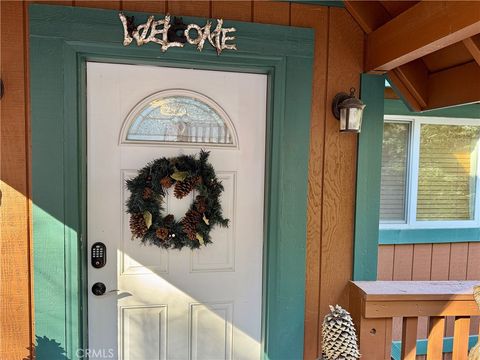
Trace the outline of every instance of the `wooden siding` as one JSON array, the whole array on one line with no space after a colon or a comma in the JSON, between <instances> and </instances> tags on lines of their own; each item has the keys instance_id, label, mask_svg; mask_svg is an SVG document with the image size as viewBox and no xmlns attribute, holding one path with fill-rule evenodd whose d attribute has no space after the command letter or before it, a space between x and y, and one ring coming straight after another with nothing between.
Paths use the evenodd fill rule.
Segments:
<instances>
[{"instance_id":1,"label":"wooden siding","mask_svg":"<svg viewBox=\"0 0 480 360\"><path fill-rule=\"evenodd\" d=\"M246 1L225 2L203 1L195 2L171 1L62 1L63 5L68 5L150 12L169 12L173 15L220 17L227 19L315 28L316 38L312 113L307 242L307 265L305 323L305 359L316 359L320 352L320 323L330 303L348 306L348 295L345 289L352 272L354 207L357 135L339 133L337 120L331 115L330 104L334 95L353 86L358 89L360 76L363 66L363 33L345 9L280 2L271 3ZM1 76L4 82L6 94L1 101L1 164L2 193L0 247L0 285L2 301L0 307L0 359L19 359L29 356L34 337L32 308L31 283L30 186L30 148L28 90L28 2L1 1L1 38L9 41L2 41L1 64ZM49 1L59 6L59 1ZM7 253L6 249L14 249Z\"/></svg>"},{"instance_id":2,"label":"wooden siding","mask_svg":"<svg viewBox=\"0 0 480 360\"><path fill-rule=\"evenodd\" d=\"M27 89L26 85L28 65L25 43L26 39L26 25L24 21L24 9L21 3L0 2L1 21L1 48L0 52L1 76L6 91L0 102L0 192L0 340L0 359L21 359L28 354L33 336L31 282L30 203L29 134Z\"/></svg>"},{"instance_id":3,"label":"wooden siding","mask_svg":"<svg viewBox=\"0 0 480 360\"><path fill-rule=\"evenodd\" d=\"M378 280L480 280L480 262L478 261L480 254L480 243L476 242L466 243L423 244L391 245L380 245L379 249L378 266Z\"/></svg>"},{"instance_id":4,"label":"wooden siding","mask_svg":"<svg viewBox=\"0 0 480 360\"><path fill-rule=\"evenodd\" d=\"M399 280L414 280L418 281L441 280L480 280L480 243L476 242L464 243L422 244L392 245L380 245L379 247L377 279L390 281ZM393 318L393 340L401 340L402 324L401 318ZM426 338L428 331L427 318L419 318L418 325L418 339ZM445 328L445 336L454 336L454 318L447 317ZM470 325L470 331L472 335L478 334L479 324L479 318L472 318ZM446 355L444 359L449 359L451 355ZM421 360L426 357L416 357Z\"/></svg>"}]
</instances>

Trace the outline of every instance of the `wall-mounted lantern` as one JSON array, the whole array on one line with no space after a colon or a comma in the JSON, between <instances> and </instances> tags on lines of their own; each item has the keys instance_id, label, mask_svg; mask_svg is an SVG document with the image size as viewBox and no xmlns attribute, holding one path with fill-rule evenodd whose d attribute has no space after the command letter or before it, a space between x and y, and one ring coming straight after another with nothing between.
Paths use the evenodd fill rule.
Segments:
<instances>
[{"instance_id":1,"label":"wall-mounted lantern","mask_svg":"<svg viewBox=\"0 0 480 360\"><path fill-rule=\"evenodd\" d=\"M340 132L352 132L359 133L361 129L362 118L364 109L366 105L361 101L355 97L355 88L352 87L350 90L350 95L342 92L337 94L334 98L332 104L332 111L334 115L340 122Z\"/></svg>"}]
</instances>

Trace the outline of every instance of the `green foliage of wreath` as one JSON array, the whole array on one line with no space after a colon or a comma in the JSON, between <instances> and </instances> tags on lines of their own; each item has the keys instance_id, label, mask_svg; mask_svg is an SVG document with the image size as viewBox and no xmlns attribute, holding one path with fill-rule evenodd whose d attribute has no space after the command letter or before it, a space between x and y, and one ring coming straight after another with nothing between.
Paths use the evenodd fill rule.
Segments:
<instances>
[{"instance_id":1,"label":"green foliage of wreath","mask_svg":"<svg viewBox=\"0 0 480 360\"><path fill-rule=\"evenodd\" d=\"M136 177L126 181L126 185L131 194L126 204L127 211L130 215L130 229L134 238L138 238L145 244L151 244L168 249L181 249L185 246L194 249L212 242L210 234L211 229L217 225L227 228L229 220L224 218L220 201L220 196L224 189L216 175L213 166L208 162L209 152L202 150L198 156L192 155L183 155L173 158L162 157L151 162L141 169ZM174 197L181 199L195 189L196 195L189 209L179 221L171 214L164 214L164 199L169 189L173 189Z\"/></svg>"}]
</instances>

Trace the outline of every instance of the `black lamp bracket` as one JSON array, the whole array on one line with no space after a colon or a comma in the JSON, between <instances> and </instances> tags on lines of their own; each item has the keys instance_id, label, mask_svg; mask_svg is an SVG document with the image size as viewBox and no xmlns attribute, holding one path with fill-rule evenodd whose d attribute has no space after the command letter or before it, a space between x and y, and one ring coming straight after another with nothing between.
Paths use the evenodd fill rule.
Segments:
<instances>
[{"instance_id":1,"label":"black lamp bracket","mask_svg":"<svg viewBox=\"0 0 480 360\"><path fill-rule=\"evenodd\" d=\"M340 113L339 104L348 99L352 96L344 92L339 92L341 93L336 94L332 102L332 110L334 117L338 120L340 120Z\"/></svg>"}]
</instances>

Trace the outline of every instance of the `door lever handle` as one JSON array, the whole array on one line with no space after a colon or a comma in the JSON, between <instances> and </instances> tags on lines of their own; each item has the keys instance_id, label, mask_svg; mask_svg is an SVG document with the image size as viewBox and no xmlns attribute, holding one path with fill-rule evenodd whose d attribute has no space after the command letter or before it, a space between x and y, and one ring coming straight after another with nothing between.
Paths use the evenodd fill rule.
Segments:
<instances>
[{"instance_id":1,"label":"door lever handle","mask_svg":"<svg viewBox=\"0 0 480 360\"><path fill-rule=\"evenodd\" d=\"M108 294L114 293L123 292L127 295L132 295L131 293L118 289L114 289L107 291L106 292L106 287L104 283L98 282L92 286L92 293L97 296L104 296Z\"/></svg>"},{"instance_id":2,"label":"door lever handle","mask_svg":"<svg viewBox=\"0 0 480 360\"><path fill-rule=\"evenodd\" d=\"M109 290L105 295L113 293L115 293L119 295L119 298L127 297L128 296L132 296L133 294L128 291L123 290L119 289L111 289L113 290Z\"/></svg>"}]
</instances>

